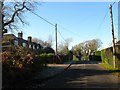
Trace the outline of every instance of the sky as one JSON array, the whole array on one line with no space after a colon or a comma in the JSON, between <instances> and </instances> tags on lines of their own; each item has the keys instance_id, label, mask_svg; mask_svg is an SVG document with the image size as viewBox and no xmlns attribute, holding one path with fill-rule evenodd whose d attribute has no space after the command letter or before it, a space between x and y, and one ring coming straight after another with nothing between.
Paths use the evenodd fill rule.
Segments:
<instances>
[{"instance_id":1,"label":"sky","mask_svg":"<svg viewBox=\"0 0 120 90\"><path fill-rule=\"evenodd\" d=\"M110 19L109 4L111 4L114 2L41 2L35 11L36 15L37 14L51 23L55 25L55 24L59 25L57 26L58 32L58 44L63 42L67 39L71 39L71 42L69 48L70 50L72 46L73 46L88 40L96 39L100 39L102 42L102 49L105 48L109 47L112 41L112 33L110 23ZM46 22L37 16L31 13L27 13L25 18L28 23L29 21L29 26L25 26L21 29L23 32L24 33L23 38L26 39L27 39L28 36L32 36L34 38L38 38L44 41L47 41L49 37L52 37L53 41L53 49L55 46L55 27L52 25ZM115 34L115 36L118 40L118 5L116 2L113 6L113 19Z\"/></svg>"}]
</instances>

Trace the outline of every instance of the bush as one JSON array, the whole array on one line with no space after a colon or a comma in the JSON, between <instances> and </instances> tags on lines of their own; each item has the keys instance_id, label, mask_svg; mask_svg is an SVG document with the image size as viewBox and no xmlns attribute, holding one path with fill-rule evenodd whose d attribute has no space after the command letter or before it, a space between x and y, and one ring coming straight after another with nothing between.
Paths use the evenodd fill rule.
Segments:
<instances>
[{"instance_id":1,"label":"bush","mask_svg":"<svg viewBox=\"0 0 120 90\"><path fill-rule=\"evenodd\" d=\"M108 48L101 50L101 54L102 62L110 65L113 67L113 51L111 46L110 48ZM116 51L116 55L115 53L116 59L116 68L120 68L120 57L119 59L120 55L120 46L117 46L115 47Z\"/></svg>"},{"instance_id":2,"label":"bush","mask_svg":"<svg viewBox=\"0 0 120 90\"><path fill-rule=\"evenodd\" d=\"M26 48L22 47L12 46L14 47L9 47L11 48L5 51L0 54L2 57L2 66L3 86L8 85L15 85L12 83L19 83L31 78L32 73L35 72L36 72L43 67L44 67L43 62L33 53Z\"/></svg>"},{"instance_id":3,"label":"bush","mask_svg":"<svg viewBox=\"0 0 120 90\"><path fill-rule=\"evenodd\" d=\"M65 62L69 60L69 55L65 55L63 54L57 55L57 56L52 53L47 53L49 54L44 53L36 56L39 56L39 60L40 58L41 62L42 60L45 65L48 63L60 63Z\"/></svg>"},{"instance_id":4,"label":"bush","mask_svg":"<svg viewBox=\"0 0 120 90\"><path fill-rule=\"evenodd\" d=\"M46 64L49 63L53 63L54 61L54 54L52 53L47 53L49 54L44 53L39 55L40 60L44 61L42 62Z\"/></svg>"},{"instance_id":5,"label":"bush","mask_svg":"<svg viewBox=\"0 0 120 90\"><path fill-rule=\"evenodd\" d=\"M89 60L94 61L101 61L101 56L93 55L89 55Z\"/></svg>"}]
</instances>

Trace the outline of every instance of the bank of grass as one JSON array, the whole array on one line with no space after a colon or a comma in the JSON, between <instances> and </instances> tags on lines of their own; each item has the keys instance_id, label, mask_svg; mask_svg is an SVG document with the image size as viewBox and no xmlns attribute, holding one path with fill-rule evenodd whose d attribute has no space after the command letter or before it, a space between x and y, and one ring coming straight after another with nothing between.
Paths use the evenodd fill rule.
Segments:
<instances>
[{"instance_id":1,"label":"bank of grass","mask_svg":"<svg viewBox=\"0 0 120 90\"><path fill-rule=\"evenodd\" d=\"M118 68L114 68L110 65L106 63L101 63L102 68L103 67L110 72L116 74L120 77L120 69Z\"/></svg>"}]
</instances>

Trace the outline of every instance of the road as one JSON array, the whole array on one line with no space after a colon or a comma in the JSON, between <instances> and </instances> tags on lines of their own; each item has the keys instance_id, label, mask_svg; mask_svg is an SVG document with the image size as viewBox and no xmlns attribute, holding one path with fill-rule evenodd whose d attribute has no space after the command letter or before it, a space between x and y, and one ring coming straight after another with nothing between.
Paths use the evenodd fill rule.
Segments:
<instances>
[{"instance_id":1,"label":"road","mask_svg":"<svg viewBox=\"0 0 120 90\"><path fill-rule=\"evenodd\" d=\"M100 63L96 63L87 61L79 61L79 62L72 64L70 68L66 70L56 77L43 83L43 84L39 86L42 88L113 88L113 90L120 90L120 89L118 89L120 86L118 77L103 69L99 64Z\"/></svg>"}]
</instances>

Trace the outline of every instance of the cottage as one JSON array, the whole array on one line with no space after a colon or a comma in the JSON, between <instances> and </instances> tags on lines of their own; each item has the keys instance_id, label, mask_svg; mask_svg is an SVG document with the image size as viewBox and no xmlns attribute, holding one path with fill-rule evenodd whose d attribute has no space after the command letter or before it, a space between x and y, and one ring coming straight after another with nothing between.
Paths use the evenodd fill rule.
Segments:
<instances>
[{"instance_id":1,"label":"cottage","mask_svg":"<svg viewBox=\"0 0 120 90\"><path fill-rule=\"evenodd\" d=\"M28 40L23 39L23 34L22 32L18 33L18 37L17 37L13 34L7 34L3 35L2 43L2 47L4 51L5 49L10 47L13 46L20 46L28 48L32 50L36 50L41 49L42 46L40 44L33 42L32 41L32 37L30 36L29 35Z\"/></svg>"}]
</instances>

